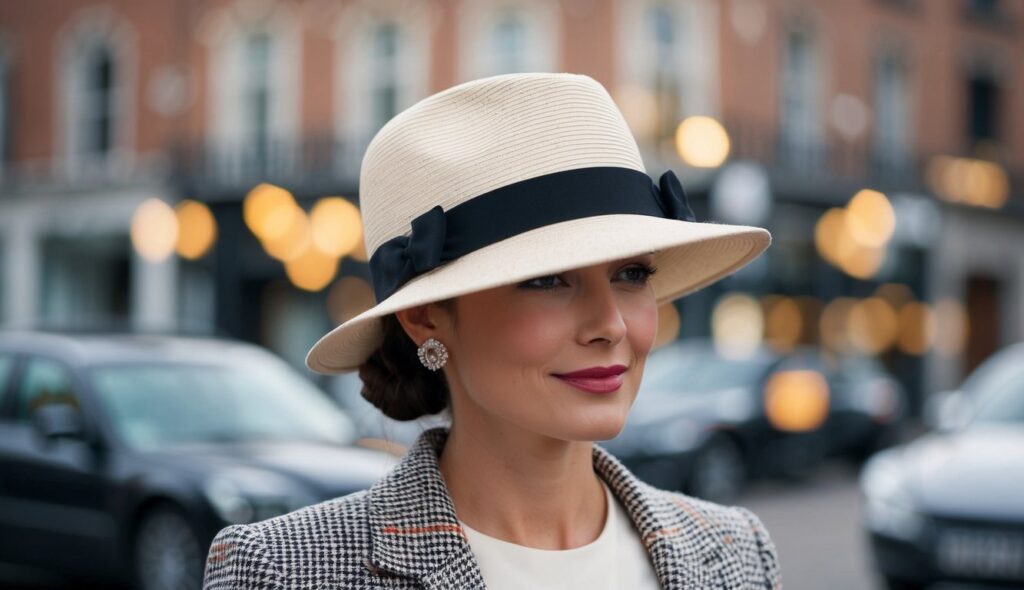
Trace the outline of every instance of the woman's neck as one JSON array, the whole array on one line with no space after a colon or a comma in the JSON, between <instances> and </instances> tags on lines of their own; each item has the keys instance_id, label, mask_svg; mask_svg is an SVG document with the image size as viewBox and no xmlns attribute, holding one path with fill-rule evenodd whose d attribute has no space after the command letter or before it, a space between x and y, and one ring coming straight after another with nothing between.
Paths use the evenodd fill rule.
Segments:
<instances>
[{"instance_id":1,"label":"woman's neck","mask_svg":"<svg viewBox=\"0 0 1024 590\"><path fill-rule=\"evenodd\" d=\"M474 529L490 536L528 547L553 550L569 549L585 545L595 540L603 529L607 512L604 492L592 463L592 443L561 441L506 425L496 429L492 423L485 429L453 424L440 459L440 467L459 519Z\"/></svg>"}]
</instances>

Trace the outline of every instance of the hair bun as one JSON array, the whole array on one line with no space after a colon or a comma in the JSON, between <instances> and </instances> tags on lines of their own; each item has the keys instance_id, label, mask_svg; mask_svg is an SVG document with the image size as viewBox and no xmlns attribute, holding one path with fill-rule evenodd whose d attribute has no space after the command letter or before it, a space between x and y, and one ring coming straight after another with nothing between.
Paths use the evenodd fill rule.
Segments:
<instances>
[{"instance_id":1,"label":"hair bun","mask_svg":"<svg viewBox=\"0 0 1024 590\"><path fill-rule=\"evenodd\" d=\"M419 362L415 345L405 332L395 316L391 314L384 318L384 336L382 344L359 368L358 374L363 383L361 395L388 417L400 421L409 421L444 410L448 405L448 388L443 373L428 371Z\"/></svg>"}]
</instances>

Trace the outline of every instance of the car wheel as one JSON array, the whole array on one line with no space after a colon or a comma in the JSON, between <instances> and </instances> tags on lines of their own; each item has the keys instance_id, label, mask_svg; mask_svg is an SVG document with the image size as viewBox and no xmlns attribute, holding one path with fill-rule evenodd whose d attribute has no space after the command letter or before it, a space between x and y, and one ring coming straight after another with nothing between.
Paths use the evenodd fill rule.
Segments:
<instances>
[{"instance_id":1,"label":"car wheel","mask_svg":"<svg viewBox=\"0 0 1024 590\"><path fill-rule=\"evenodd\" d=\"M135 537L134 562L136 585L142 590L201 590L203 566L203 554L195 533L180 510L163 504L150 510L143 515Z\"/></svg>"},{"instance_id":2,"label":"car wheel","mask_svg":"<svg viewBox=\"0 0 1024 590\"><path fill-rule=\"evenodd\" d=\"M735 441L724 435L716 435L709 440L694 458L688 480L687 490L691 495L719 503L729 503L739 495L746 480L747 471L742 453Z\"/></svg>"}]
</instances>

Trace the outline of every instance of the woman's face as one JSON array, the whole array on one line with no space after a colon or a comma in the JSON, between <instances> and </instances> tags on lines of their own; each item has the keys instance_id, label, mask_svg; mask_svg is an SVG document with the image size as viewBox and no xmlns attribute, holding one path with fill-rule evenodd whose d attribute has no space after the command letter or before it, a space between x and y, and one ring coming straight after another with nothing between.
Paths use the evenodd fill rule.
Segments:
<instances>
[{"instance_id":1,"label":"woman's face","mask_svg":"<svg viewBox=\"0 0 1024 590\"><path fill-rule=\"evenodd\" d=\"M657 329L657 304L650 282L652 255L648 255L571 270L456 298L452 320L439 327L438 337L451 352L445 371L452 393L456 421L481 420L490 428L517 428L564 440L603 440L615 437L622 429L638 389L646 357L653 345Z\"/></svg>"}]
</instances>

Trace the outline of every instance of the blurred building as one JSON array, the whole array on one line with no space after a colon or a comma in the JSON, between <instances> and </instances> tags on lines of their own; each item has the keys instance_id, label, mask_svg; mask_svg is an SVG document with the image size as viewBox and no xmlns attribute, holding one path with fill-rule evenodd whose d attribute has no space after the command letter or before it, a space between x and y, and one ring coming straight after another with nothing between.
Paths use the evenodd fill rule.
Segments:
<instances>
[{"instance_id":1,"label":"blurred building","mask_svg":"<svg viewBox=\"0 0 1024 590\"><path fill-rule=\"evenodd\" d=\"M359 159L369 139L388 118L430 93L476 77L515 71L565 71L589 74L609 88L634 129L652 177L671 167L679 173L702 220L761 225L773 231L774 245L754 265L674 306L680 319L668 335L734 337L715 323L727 311L721 297L741 293L757 305L758 335L782 347L809 341L879 353L916 394L956 385L961 376L1002 344L1024 339L1024 183L1024 3L1011 0L853 0L823 3L806 0L149 0L40 0L0 5L0 319L8 323L78 324L120 318L140 329L193 325L263 343L298 364L309 345L330 326L369 304L365 253L302 258L290 242L275 247L246 219L246 197L263 182L287 189L303 213L330 195L358 202Z\"/></svg>"}]
</instances>

